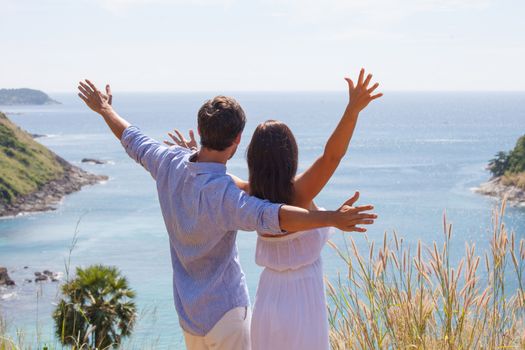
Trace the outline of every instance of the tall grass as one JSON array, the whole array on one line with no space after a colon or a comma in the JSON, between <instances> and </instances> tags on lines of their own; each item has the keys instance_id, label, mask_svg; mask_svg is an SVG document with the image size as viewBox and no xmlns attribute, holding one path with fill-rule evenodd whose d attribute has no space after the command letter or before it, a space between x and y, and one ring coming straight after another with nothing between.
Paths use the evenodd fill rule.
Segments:
<instances>
[{"instance_id":1,"label":"tall grass","mask_svg":"<svg viewBox=\"0 0 525 350\"><path fill-rule=\"evenodd\" d=\"M7 326L5 320L0 316L0 350L9 350L16 349L16 344L12 338L7 335Z\"/></svg>"},{"instance_id":2,"label":"tall grass","mask_svg":"<svg viewBox=\"0 0 525 350\"><path fill-rule=\"evenodd\" d=\"M365 257L359 252L352 238L344 251L331 244L346 264L348 270L333 284L328 283L329 311L331 328L330 337L332 349L525 349L525 297L523 276L525 256L525 241L516 242L515 233L509 234L503 222L505 207L504 201L500 209L493 212L493 230L489 250L478 256L474 244L466 244L464 255L457 264L451 264L450 247L452 228L444 218L444 241L442 245L435 242L427 248L418 241L416 253L412 254L409 247L395 234L390 238L385 234L382 246L376 249L374 242L368 244L368 253Z\"/></svg>"}]
</instances>

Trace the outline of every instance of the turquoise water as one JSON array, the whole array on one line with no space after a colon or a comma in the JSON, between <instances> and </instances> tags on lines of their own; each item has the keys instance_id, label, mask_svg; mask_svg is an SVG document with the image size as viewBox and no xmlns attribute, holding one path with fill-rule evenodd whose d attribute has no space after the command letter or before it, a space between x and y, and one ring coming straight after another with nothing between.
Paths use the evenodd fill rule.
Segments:
<instances>
[{"instance_id":1,"label":"turquoise water","mask_svg":"<svg viewBox=\"0 0 525 350\"><path fill-rule=\"evenodd\" d=\"M67 197L56 211L0 220L0 265L8 267L19 286L0 297L0 309L14 335L16 328L24 329L27 338L38 331L40 341L54 343L50 314L57 296L57 284L24 284L23 279L45 269L64 272L64 264L77 222L80 218L78 241L72 255L71 266L99 263L118 266L128 278L137 295L141 316L132 344L137 347L183 348L182 337L172 300L171 275L168 241L156 197L154 182L142 168L128 158L101 118L82 105L75 95L56 95L63 105L38 107L0 107L1 111L16 113L9 117L29 132L49 135L38 140L69 161L89 171L109 175L108 183L92 186ZM318 197L318 204L327 208L336 208L356 190L361 190L362 202L374 203L380 218L367 234L370 240L382 240L383 233L395 230L413 245L420 239L425 242L441 239L443 211L454 225L453 253L457 256L464 251L464 241L475 242L479 250L487 247L490 234L490 210L496 203L493 199L474 194L471 189L487 179L486 163L497 151L512 149L517 138L525 132L525 93L389 93L362 114L348 153L332 180ZM245 109L249 120L240 150L228 166L230 172L246 178L244 152L252 131L257 123L269 118L283 120L292 128L299 142L301 168L307 166L321 153L325 142L345 107L346 95L334 93L233 93ZM210 94L117 94L114 103L120 114L155 138L162 139L168 130L175 127L185 130L195 126L196 112L201 104ZM238 238L239 250L253 300L260 270L254 263L255 233L240 232ZM507 215L507 223L521 237L525 237L525 208L510 208ZM328 246L323 253L326 275L333 279L344 266ZM105 165L80 164L83 157L109 160ZM364 247L365 237L354 234L359 247ZM334 243L342 244L342 234L334 236Z\"/></svg>"}]
</instances>

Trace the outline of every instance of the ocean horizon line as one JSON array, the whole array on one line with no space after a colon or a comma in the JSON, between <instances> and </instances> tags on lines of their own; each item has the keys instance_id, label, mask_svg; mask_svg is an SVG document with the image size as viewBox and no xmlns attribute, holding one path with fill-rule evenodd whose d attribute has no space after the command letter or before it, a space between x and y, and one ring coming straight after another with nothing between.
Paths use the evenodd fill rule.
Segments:
<instances>
[{"instance_id":1,"label":"ocean horizon line","mask_svg":"<svg viewBox=\"0 0 525 350\"><path fill-rule=\"evenodd\" d=\"M346 94L346 90L165 90L151 91L129 90L118 90L113 87L113 90L119 93L134 94L190 94L213 93L226 93L230 94L235 93L239 94L248 93L267 93L271 94L276 93L329 93ZM518 93L516 94L525 93L525 90L413 90L409 89L405 90L382 90L380 91L387 94L390 93ZM70 90L45 91L49 94L76 94L75 88Z\"/></svg>"}]
</instances>

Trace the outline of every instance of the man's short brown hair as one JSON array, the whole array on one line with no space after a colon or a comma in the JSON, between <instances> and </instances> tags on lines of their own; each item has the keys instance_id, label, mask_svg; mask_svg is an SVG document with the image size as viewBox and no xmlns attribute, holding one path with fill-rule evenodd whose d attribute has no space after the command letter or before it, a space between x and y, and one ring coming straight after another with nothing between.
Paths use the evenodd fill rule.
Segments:
<instances>
[{"instance_id":1,"label":"man's short brown hair","mask_svg":"<svg viewBox=\"0 0 525 350\"><path fill-rule=\"evenodd\" d=\"M200 109L198 113L198 127L200 135L200 141L202 146L213 150L222 151L231 146L236 137L243 131L246 121L245 113L237 101L230 97L222 96L218 96L205 102Z\"/></svg>"}]
</instances>

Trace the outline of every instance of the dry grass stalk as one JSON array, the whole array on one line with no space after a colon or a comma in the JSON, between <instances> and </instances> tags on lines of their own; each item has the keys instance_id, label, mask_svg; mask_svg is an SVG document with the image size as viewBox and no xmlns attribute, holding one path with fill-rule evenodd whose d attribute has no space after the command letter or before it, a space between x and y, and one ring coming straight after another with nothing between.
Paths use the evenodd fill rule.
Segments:
<instances>
[{"instance_id":1,"label":"dry grass stalk","mask_svg":"<svg viewBox=\"0 0 525 350\"><path fill-rule=\"evenodd\" d=\"M328 283L329 309L331 328L330 338L332 349L525 349L525 296L523 274L525 263L525 244L522 239L518 244L514 233L509 234L502 220L505 209L505 201L499 210L493 212L493 232L489 251L483 256L485 268L479 267L483 257L476 255L474 244L466 244L465 253L455 266L450 265L450 244L452 229L444 217L444 236L442 247L436 243L426 249L419 241L415 256L396 234L389 240L386 233L381 247L376 253L374 243L369 243L369 252L366 257L360 254L352 238L345 252L331 244L347 265L346 275L339 277L336 283Z\"/></svg>"}]
</instances>

